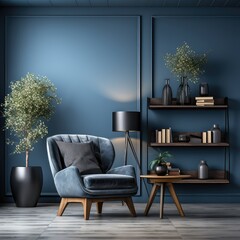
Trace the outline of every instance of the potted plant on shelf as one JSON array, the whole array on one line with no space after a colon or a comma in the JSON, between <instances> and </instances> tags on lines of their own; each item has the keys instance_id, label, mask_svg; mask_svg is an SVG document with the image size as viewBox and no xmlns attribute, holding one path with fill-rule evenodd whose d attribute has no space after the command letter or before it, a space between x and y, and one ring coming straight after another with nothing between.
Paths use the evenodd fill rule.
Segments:
<instances>
[{"instance_id":1,"label":"potted plant on shelf","mask_svg":"<svg viewBox=\"0 0 240 240\"><path fill-rule=\"evenodd\" d=\"M48 128L45 123L48 119L49 120L54 112L54 103L60 104L60 100L56 94L56 89L46 76L40 76L28 73L19 80L10 84L10 93L5 96L5 99L3 105L3 115L5 118L5 130L10 130L10 136L13 135L12 140L8 140L7 144L15 145L15 149L13 153L19 154L25 152L25 167L13 167L11 171L10 181L13 197L17 207L33 207L37 204L42 188L42 169L38 166L29 166L29 154L34 149L33 145L37 143L39 139L43 138L48 132Z\"/></svg>"},{"instance_id":2,"label":"potted plant on shelf","mask_svg":"<svg viewBox=\"0 0 240 240\"><path fill-rule=\"evenodd\" d=\"M177 91L177 100L178 104L184 105L185 104L190 104L190 88L188 84L188 80L189 81L193 83L197 83L199 80L200 75L204 73L205 71L203 68L207 61L207 55L206 53L202 54L198 54L193 50L191 48L185 41L184 44L176 49L176 53L174 54L168 53L164 56L165 64L177 78L177 79L181 81L179 87Z\"/></svg>"},{"instance_id":3,"label":"potted plant on shelf","mask_svg":"<svg viewBox=\"0 0 240 240\"><path fill-rule=\"evenodd\" d=\"M154 172L158 175L166 175L167 173L167 171L166 160L172 157L172 153L171 155L168 151L164 151L166 152L159 153L156 158L149 163L149 167L151 171L156 171Z\"/></svg>"}]
</instances>

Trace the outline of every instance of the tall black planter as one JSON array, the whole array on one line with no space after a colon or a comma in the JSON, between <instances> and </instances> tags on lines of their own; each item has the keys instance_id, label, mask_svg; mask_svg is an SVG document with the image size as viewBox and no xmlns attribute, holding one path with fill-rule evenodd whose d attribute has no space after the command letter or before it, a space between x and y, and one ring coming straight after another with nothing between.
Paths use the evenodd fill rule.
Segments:
<instances>
[{"instance_id":1,"label":"tall black planter","mask_svg":"<svg viewBox=\"0 0 240 240\"><path fill-rule=\"evenodd\" d=\"M13 197L17 207L34 207L36 206L42 189L43 179L42 171L41 167L13 167L11 171L10 181Z\"/></svg>"}]
</instances>

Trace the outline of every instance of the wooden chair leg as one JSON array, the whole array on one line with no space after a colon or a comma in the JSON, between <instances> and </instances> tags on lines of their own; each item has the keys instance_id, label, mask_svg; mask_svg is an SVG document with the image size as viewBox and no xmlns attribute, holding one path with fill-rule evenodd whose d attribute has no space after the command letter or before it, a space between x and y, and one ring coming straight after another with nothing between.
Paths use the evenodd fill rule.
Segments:
<instances>
[{"instance_id":1,"label":"wooden chair leg","mask_svg":"<svg viewBox=\"0 0 240 240\"><path fill-rule=\"evenodd\" d=\"M136 217L136 213L134 205L131 197L130 197L125 200L125 201L133 217Z\"/></svg>"},{"instance_id":2,"label":"wooden chair leg","mask_svg":"<svg viewBox=\"0 0 240 240\"><path fill-rule=\"evenodd\" d=\"M102 199L97 201L93 199L81 198L62 198L60 204L57 214L57 216L62 216L63 213L69 202L70 203L81 203L83 204L84 212L84 218L85 220L89 220L90 213L91 209L91 206L93 202L96 202L97 206L97 211L100 215L102 212L102 207L103 205L104 199ZM117 200L123 200L121 201L125 202L129 209L131 214L135 217L136 215L136 213L134 205L131 197L123 199L121 199L121 198ZM116 200L114 197L112 200ZM105 200L109 200L110 199L105 199Z\"/></svg>"},{"instance_id":3,"label":"wooden chair leg","mask_svg":"<svg viewBox=\"0 0 240 240\"><path fill-rule=\"evenodd\" d=\"M96 205L97 207L97 211L99 215L100 213L101 215L102 211L103 202L97 202Z\"/></svg>"},{"instance_id":4,"label":"wooden chair leg","mask_svg":"<svg viewBox=\"0 0 240 240\"><path fill-rule=\"evenodd\" d=\"M84 209L84 218L85 220L89 220L90 213L92 202L92 200L90 199L86 199L88 198L84 199L83 205Z\"/></svg>"},{"instance_id":5,"label":"wooden chair leg","mask_svg":"<svg viewBox=\"0 0 240 240\"><path fill-rule=\"evenodd\" d=\"M68 199L66 198L62 198L60 204L57 214L57 216L62 216L63 213L65 209L68 204Z\"/></svg>"}]
</instances>

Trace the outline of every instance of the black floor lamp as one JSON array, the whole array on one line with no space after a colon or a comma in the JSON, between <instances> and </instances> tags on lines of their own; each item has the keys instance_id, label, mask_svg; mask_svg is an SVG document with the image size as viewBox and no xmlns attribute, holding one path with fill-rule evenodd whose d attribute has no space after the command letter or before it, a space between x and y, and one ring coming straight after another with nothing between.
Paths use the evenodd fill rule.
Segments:
<instances>
[{"instance_id":1,"label":"black floor lamp","mask_svg":"<svg viewBox=\"0 0 240 240\"><path fill-rule=\"evenodd\" d=\"M125 146L124 165L128 164L127 163L128 144L129 145L132 151L134 157L138 165L139 169L141 169L139 161L131 139L129 133L131 131L139 131L141 130L140 123L140 112L124 111L120 111L116 112L113 112L112 119L112 130L114 131L125 132Z\"/></svg>"},{"instance_id":2,"label":"black floor lamp","mask_svg":"<svg viewBox=\"0 0 240 240\"><path fill-rule=\"evenodd\" d=\"M130 137L129 132L134 132L141 131L140 116L140 112L132 111L118 111L112 113L112 130L115 131L124 132L125 134L125 148L124 161L124 165L128 164L127 163L128 150L128 146L130 146L132 152L140 171L140 174L142 174L141 167L135 150L132 141ZM145 181L144 183L148 194L149 195L146 185Z\"/></svg>"}]
</instances>

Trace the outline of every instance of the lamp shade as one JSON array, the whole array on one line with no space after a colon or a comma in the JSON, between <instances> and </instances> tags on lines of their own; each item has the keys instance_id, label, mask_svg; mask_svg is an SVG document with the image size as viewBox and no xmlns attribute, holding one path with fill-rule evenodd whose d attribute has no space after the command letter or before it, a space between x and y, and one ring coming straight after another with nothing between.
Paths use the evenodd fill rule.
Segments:
<instances>
[{"instance_id":1,"label":"lamp shade","mask_svg":"<svg viewBox=\"0 0 240 240\"><path fill-rule=\"evenodd\" d=\"M126 111L118 111L112 113L112 130L115 131L119 131L123 132L130 131L140 131L140 112Z\"/></svg>"}]
</instances>

